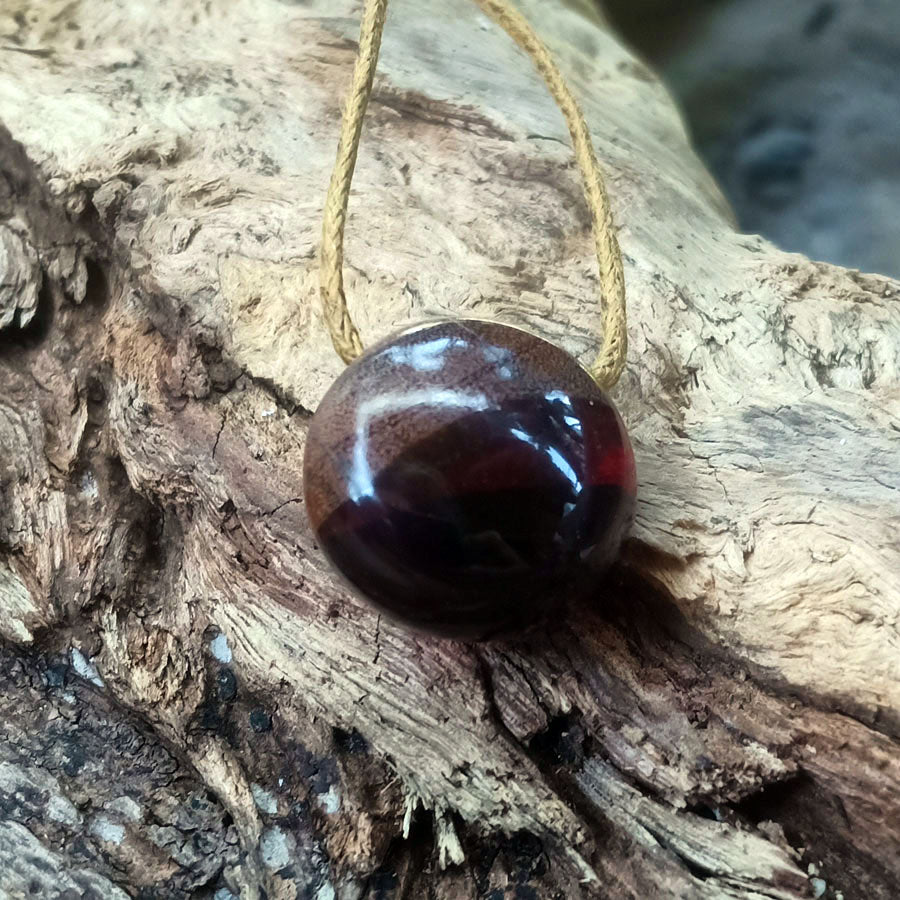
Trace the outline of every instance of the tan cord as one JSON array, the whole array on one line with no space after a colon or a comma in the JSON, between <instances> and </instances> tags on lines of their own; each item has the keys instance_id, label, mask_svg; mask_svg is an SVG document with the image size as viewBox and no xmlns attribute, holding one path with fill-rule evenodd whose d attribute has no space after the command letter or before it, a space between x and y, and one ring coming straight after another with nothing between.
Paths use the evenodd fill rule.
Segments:
<instances>
[{"instance_id":1,"label":"tan cord","mask_svg":"<svg viewBox=\"0 0 900 900\"><path fill-rule=\"evenodd\" d=\"M363 345L358 331L349 314L343 284L343 242L350 188L356 161L363 121L372 88L387 8L387 0L366 0L362 18L358 54L354 69L351 89L344 112L336 160L325 202L320 253L320 290L325 318L336 351L343 361L349 364L362 353Z\"/></svg>"},{"instance_id":2,"label":"tan cord","mask_svg":"<svg viewBox=\"0 0 900 900\"><path fill-rule=\"evenodd\" d=\"M599 386L607 390L615 384L624 368L627 346L625 292L623 265L608 198L587 125L578 104L548 50L527 21L507 0L475 0L482 11L500 25L530 57L564 116L572 139L575 157L583 178L586 198L592 217L595 248L599 266L600 290L604 303L603 346L590 371ZM349 193L365 111L371 92L388 0L365 0L359 46L350 96L344 114L336 161L325 204L320 259L320 289L326 320L336 351L348 364L362 353L362 342L348 312L342 277L343 239Z\"/></svg>"}]
</instances>

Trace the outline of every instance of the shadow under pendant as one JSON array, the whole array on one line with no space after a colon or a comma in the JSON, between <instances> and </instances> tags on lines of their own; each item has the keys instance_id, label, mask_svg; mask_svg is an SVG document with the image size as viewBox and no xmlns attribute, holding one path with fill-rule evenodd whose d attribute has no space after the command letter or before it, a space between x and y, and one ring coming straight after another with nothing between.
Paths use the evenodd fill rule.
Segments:
<instances>
[{"instance_id":1,"label":"shadow under pendant","mask_svg":"<svg viewBox=\"0 0 900 900\"><path fill-rule=\"evenodd\" d=\"M415 628L465 641L510 637L560 614L567 601L586 593L616 556L632 518L636 488L634 458L627 434L613 403L571 355L524 330L494 322L462 319L435 322L410 329L371 348L344 371L324 397L309 427L304 464L305 499L310 522L325 555L355 590L383 612Z\"/></svg>"}]
</instances>

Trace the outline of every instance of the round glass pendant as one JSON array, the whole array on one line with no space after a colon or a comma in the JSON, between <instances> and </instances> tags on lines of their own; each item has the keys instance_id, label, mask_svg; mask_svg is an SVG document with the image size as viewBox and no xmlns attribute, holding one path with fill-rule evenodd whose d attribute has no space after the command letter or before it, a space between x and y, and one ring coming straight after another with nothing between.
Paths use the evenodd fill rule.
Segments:
<instances>
[{"instance_id":1,"label":"round glass pendant","mask_svg":"<svg viewBox=\"0 0 900 900\"><path fill-rule=\"evenodd\" d=\"M628 436L613 403L568 353L524 330L493 322L463 319L430 323L406 331L371 348L345 370L324 397L309 427L303 477L308 515L322 550L355 591L382 611L414 627L458 639L479 640L509 636L556 616L565 602L590 590L598 575L615 557L632 517L636 489L634 459Z\"/></svg>"}]
</instances>

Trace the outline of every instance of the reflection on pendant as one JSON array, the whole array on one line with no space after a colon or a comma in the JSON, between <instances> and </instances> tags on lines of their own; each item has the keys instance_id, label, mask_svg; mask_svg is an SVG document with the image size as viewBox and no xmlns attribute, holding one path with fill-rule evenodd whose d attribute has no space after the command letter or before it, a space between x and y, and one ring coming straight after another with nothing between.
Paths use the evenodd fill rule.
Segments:
<instances>
[{"instance_id":1,"label":"reflection on pendant","mask_svg":"<svg viewBox=\"0 0 900 900\"><path fill-rule=\"evenodd\" d=\"M614 559L631 520L635 494L634 458L625 429L612 403L570 355L546 341L511 326L475 320L455 320L424 325L377 345L346 369L324 397L312 421L307 440L304 477L307 512L321 548L350 585L382 611L417 628L461 639L478 640L511 635L558 613L565 602L590 588L598 573Z\"/></svg>"}]
</instances>

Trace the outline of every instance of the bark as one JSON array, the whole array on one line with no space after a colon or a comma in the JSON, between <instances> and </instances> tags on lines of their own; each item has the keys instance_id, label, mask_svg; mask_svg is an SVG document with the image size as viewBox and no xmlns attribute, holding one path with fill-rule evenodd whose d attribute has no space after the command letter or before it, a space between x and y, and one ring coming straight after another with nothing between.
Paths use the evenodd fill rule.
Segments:
<instances>
[{"instance_id":1,"label":"bark","mask_svg":"<svg viewBox=\"0 0 900 900\"><path fill-rule=\"evenodd\" d=\"M735 231L726 203L691 151L666 90L588 12L530 0L522 6L547 37L584 104L615 203L631 296L629 367L614 395L634 438L641 490L636 526L621 563L596 600L549 633L518 643L475 647L411 635L351 599L320 557L304 517L300 466L309 414L340 369L317 312L315 257L320 213L354 49L358 10L353 4L105 0L11 2L1 12L0 135L0 634L0 892L58 897L560 898L565 897L889 898L900 874L898 439L900 283L810 261ZM492 315L552 339L587 362L597 347L598 312L588 219L560 117L524 58L469 5L429 0L392 9L351 203L347 281L354 314L369 343L410 321L436 315Z\"/></svg>"}]
</instances>

